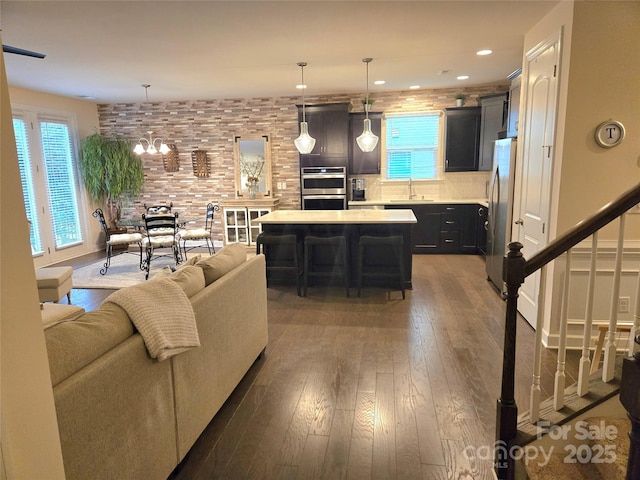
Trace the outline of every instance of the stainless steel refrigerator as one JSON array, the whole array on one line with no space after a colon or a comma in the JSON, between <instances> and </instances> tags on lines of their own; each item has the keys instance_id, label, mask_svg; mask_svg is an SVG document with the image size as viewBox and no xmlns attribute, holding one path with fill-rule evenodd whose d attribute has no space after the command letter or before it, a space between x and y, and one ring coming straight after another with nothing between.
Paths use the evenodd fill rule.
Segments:
<instances>
[{"instance_id":1,"label":"stainless steel refrigerator","mask_svg":"<svg viewBox=\"0 0 640 480\"><path fill-rule=\"evenodd\" d=\"M502 267L507 245L511 240L511 231L513 212L513 205L515 178L515 164L517 140L513 138L497 139L494 144L493 165L490 182L487 228L486 271L488 277L502 293L506 293L503 277Z\"/></svg>"}]
</instances>

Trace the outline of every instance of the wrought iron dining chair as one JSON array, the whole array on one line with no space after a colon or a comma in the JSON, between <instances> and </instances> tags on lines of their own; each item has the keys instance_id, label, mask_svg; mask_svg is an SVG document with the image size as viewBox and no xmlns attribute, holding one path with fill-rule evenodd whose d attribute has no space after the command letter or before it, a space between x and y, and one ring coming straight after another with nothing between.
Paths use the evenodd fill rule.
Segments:
<instances>
[{"instance_id":1,"label":"wrought iron dining chair","mask_svg":"<svg viewBox=\"0 0 640 480\"><path fill-rule=\"evenodd\" d=\"M177 235L178 217L178 213L171 215L151 215L143 214L143 219L145 223L146 237L142 239L142 244L145 248L146 252L146 256L142 263L142 269L146 271L145 279L148 279L152 260L164 256L174 255L176 266L181 262L181 257ZM171 254L165 254L155 255L154 252L159 249L171 249Z\"/></svg>"},{"instance_id":2,"label":"wrought iron dining chair","mask_svg":"<svg viewBox=\"0 0 640 480\"><path fill-rule=\"evenodd\" d=\"M114 256L113 247L126 247L121 251L115 250L119 253L135 253L128 250L130 245L137 245L139 249L139 253L140 261L139 265L141 270L143 261L142 252L142 242L143 238L141 233L112 233L107 225L103 212L101 208L97 208L92 214L98 221L106 237L106 259L104 265L100 270L100 274L105 275L108 270L112 256Z\"/></svg>"},{"instance_id":3,"label":"wrought iron dining chair","mask_svg":"<svg viewBox=\"0 0 640 480\"><path fill-rule=\"evenodd\" d=\"M182 250L185 261L187 258L187 252L201 246L206 246L210 255L215 252L215 247L212 238L212 230L214 218L214 212L219 211L220 207L212 203L208 203L206 208L205 223L204 228L186 228L179 230L178 235L180 240L182 240ZM187 241L194 242L201 242L186 248Z\"/></svg>"}]
</instances>

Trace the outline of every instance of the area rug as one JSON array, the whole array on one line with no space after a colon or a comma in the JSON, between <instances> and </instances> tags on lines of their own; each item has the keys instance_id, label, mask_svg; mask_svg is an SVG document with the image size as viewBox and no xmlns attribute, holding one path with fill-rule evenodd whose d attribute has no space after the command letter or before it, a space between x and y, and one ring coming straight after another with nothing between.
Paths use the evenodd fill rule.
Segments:
<instances>
[{"instance_id":1,"label":"area rug","mask_svg":"<svg viewBox=\"0 0 640 480\"><path fill-rule=\"evenodd\" d=\"M73 288L113 289L118 289L144 282L146 272L139 269L139 254L123 253L112 258L110 267L105 275L100 275L100 270L103 266L105 261L104 259L81 268L74 269L73 274ZM168 266L175 266L175 262L172 256L156 258L152 260L149 278L151 278L159 271ZM195 254L190 254L190 258ZM209 256L206 252L205 256Z\"/></svg>"}]
</instances>

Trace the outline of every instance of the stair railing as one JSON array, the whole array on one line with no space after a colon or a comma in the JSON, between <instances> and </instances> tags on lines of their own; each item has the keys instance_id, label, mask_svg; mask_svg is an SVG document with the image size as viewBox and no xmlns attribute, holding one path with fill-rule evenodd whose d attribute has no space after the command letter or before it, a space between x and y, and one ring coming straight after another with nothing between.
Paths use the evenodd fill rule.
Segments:
<instances>
[{"instance_id":1,"label":"stair railing","mask_svg":"<svg viewBox=\"0 0 640 480\"><path fill-rule=\"evenodd\" d=\"M551 242L527 261L521 253L523 246L519 241L510 243L503 264L503 268L506 287L506 307L501 395L497 402L496 429L497 448L495 469L499 479L514 479L514 455L508 455L517 445L517 434L518 410L515 399L515 370L517 307L518 292L527 277L542 268L534 356L534 370L531 394L531 422L537 421L539 413L541 340L542 323L544 312L545 271L548 264L562 255L566 254L559 337L558 360L554 390L554 407L558 410L563 407L564 384L564 368L566 353L566 336L572 248L592 235L592 250L588 291L590 295L586 310L579 378L579 388L586 394L589 368L589 346L591 338L593 307L593 291L595 280L595 262L597 250L597 232L616 219L620 221L613 292L611 314L608 328L602 379L609 382L613 377L616 349L614 341L617 327L617 299L619 294L620 274L624 235L625 213L640 202L640 183L588 218ZM636 313L634 324L637 328L640 324L640 301L636 301ZM637 288L640 294L640 280Z\"/></svg>"}]
</instances>

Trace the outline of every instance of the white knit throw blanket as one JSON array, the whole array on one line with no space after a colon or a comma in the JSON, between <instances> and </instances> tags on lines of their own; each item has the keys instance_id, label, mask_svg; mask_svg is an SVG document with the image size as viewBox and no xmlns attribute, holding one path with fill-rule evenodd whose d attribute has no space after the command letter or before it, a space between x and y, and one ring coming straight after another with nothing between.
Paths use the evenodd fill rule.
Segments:
<instances>
[{"instance_id":1,"label":"white knit throw blanket","mask_svg":"<svg viewBox=\"0 0 640 480\"><path fill-rule=\"evenodd\" d=\"M191 348L200 346L199 338L193 309L191 303L181 287L171 279L165 278L158 278L116 291L104 300L117 304L125 310L142 337L150 356L161 361Z\"/></svg>"}]
</instances>

